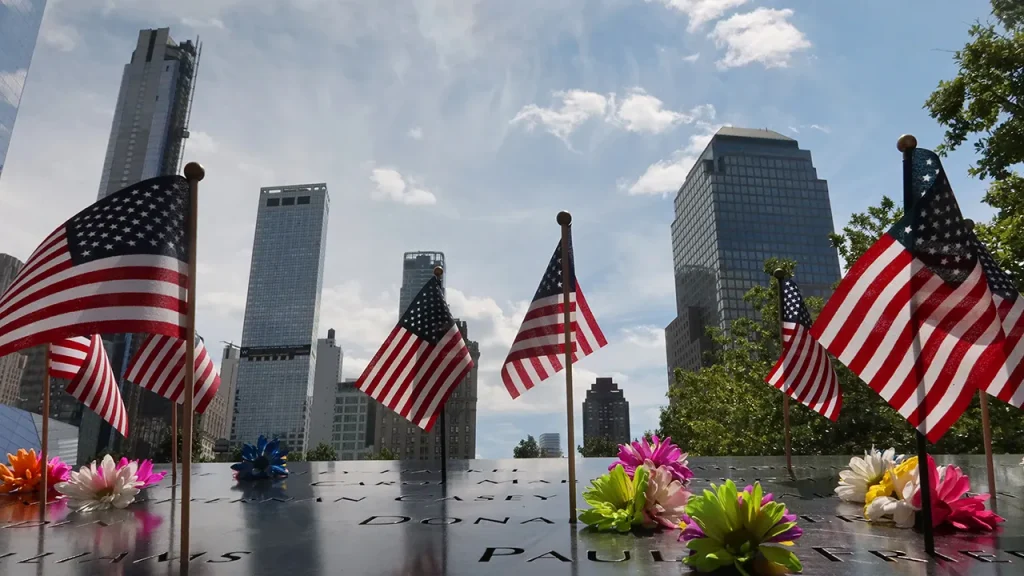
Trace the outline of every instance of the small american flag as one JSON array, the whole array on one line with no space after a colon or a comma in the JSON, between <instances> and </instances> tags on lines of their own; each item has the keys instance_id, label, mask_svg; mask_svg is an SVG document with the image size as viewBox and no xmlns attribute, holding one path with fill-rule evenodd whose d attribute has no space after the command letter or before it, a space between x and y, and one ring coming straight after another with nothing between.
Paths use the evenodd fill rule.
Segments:
<instances>
[{"instance_id":1,"label":"small american flag","mask_svg":"<svg viewBox=\"0 0 1024 576\"><path fill-rule=\"evenodd\" d=\"M767 382L813 410L833 421L838 419L842 403L842 395L837 376L832 366L828 353L810 334L811 318L798 287L791 278L782 283L783 296L782 323L782 355L766 378Z\"/></svg>"},{"instance_id":2,"label":"small american flag","mask_svg":"<svg viewBox=\"0 0 1024 576\"><path fill-rule=\"evenodd\" d=\"M985 389L987 393L1019 408L1024 408L1024 301L1016 289L1012 279L999 267L981 242L975 239L984 272L994 299L1005 337L1004 350L1007 360Z\"/></svg>"},{"instance_id":3,"label":"small american flag","mask_svg":"<svg viewBox=\"0 0 1024 576\"><path fill-rule=\"evenodd\" d=\"M188 212L188 186L185 178L170 176L147 180L103 198L68 220L42 242L0 299L0 356L35 345L54 342L69 337L100 333L142 332L182 337L186 319L187 255L186 216Z\"/></svg>"},{"instance_id":4,"label":"small american flag","mask_svg":"<svg viewBox=\"0 0 1024 576\"><path fill-rule=\"evenodd\" d=\"M429 280L415 298L357 381L356 387L427 432L431 430L441 410L454 389L470 371L473 365L469 350L448 308L440 280L435 277Z\"/></svg>"},{"instance_id":5,"label":"small american flag","mask_svg":"<svg viewBox=\"0 0 1024 576\"><path fill-rule=\"evenodd\" d=\"M994 300L979 257L938 157L931 150L915 149L912 160L914 200L908 212L859 259L837 287L812 328L812 336L891 404L896 410L931 441L936 442L963 413L977 388L985 388L1005 361L1003 332Z\"/></svg>"},{"instance_id":6,"label":"small american flag","mask_svg":"<svg viewBox=\"0 0 1024 576\"><path fill-rule=\"evenodd\" d=\"M71 380L65 391L96 413L127 438L128 426L127 412L102 341L99 335L94 335L90 338L82 337L71 338L50 345L50 364L49 369L51 377Z\"/></svg>"},{"instance_id":7,"label":"small american flag","mask_svg":"<svg viewBox=\"0 0 1024 576\"><path fill-rule=\"evenodd\" d=\"M184 403L186 349L184 340L160 335L149 335L130 361L126 374L127 380L180 404ZM219 375L205 347L202 339L197 335L195 343L194 382L194 400L196 413L203 413L216 394L221 382Z\"/></svg>"},{"instance_id":8,"label":"small american flag","mask_svg":"<svg viewBox=\"0 0 1024 576\"><path fill-rule=\"evenodd\" d=\"M501 370L502 381L513 399L564 368L561 358L565 355L564 335L563 268L561 242L556 248ZM582 356L589 355L595 350L605 346L607 342L590 309L575 277L574 258L570 236L569 243L570 311L572 358L574 363Z\"/></svg>"}]
</instances>

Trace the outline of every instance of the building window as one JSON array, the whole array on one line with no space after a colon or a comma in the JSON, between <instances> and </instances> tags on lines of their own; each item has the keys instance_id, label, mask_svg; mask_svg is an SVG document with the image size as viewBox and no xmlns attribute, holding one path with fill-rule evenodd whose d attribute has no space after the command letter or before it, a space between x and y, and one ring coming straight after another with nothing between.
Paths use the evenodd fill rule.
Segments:
<instances>
[{"instance_id":1,"label":"building window","mask_svg":"<svg viewBox=\"0 0 1024 576\"><path fill-rule=\"evenodd\" d=\"M310 204L310 197L308 196L301 196L297 198L297 204L301 205L305 205Z\"/></svg>"},{"instance_id":2,"label":"building window","mask_svg":"<svg viewBox=\"0 0 1024 576\"><path fill-rule=\"evenodd\" d=\"M280 205L280 199L274 198L269 198L271 199L267 199L266 206L269 207L275 207Z\"/></svg>"},{"instance_id":3,"label":"building window","mask_svg":"<svg viewBox=\"0 0 1024 576\"><path fill-rule=\"evenodd\" d=\"M285 198L281 199L281 205L283 206L287 206L294 205L295 203L295 198L293 197L287 197L289 198Z\"/></svg>"}]
</instances>

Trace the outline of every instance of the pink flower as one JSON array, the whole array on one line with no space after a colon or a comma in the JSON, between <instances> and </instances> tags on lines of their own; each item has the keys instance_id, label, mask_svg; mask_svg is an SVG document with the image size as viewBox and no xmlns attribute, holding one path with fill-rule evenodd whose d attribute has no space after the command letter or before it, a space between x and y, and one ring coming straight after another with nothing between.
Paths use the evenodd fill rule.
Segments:
<instances>
[{"instance_id":1,"label":"pink flower","mask_svg":"<svg viewBox=\"0 0 1024 576\"><path fill-rule=\"evenodd\" d=\"M988 493L965 497L970 488L969 477L963 474L960 468L950 465L938 469L932 457L927 456L930 482L932 506L932 518L934 527L946 524L958 530L969 531L992 531L1005 520L994 512L985 508L984 503L990 496ZM920 490L912 498L912 505L917 508L921 508L921 495Z\"/></svg>"},{"instance_id":2,"label":"pink flower","mask_svg":"<svg viewBox=\"0 0 1024 576\"><path fill-rule=\"evenodd\" d=\"M651 526L660 525L666 528L676 528L685 516L685 506L691 495L679 480L674 479L672 471L666 466L655 468L652 461L647 460L643 466L648 469L649 474L645 497L644 521L646 525Z\"/></svg>"},{"instance_id":3,"label":"pink flower","mask_svg":"<svg viewBox=\"0 0 1024 576\"><path fill-rule=\"evenodd\" d=\"M645 439L629 444L619 446L618 460L609 466L609 470L613 470L617 464L621 464L628 475L632 477L637 467L642 466L649 460L656 468L666 467L674 479L684 483L694 476L687 466L686 454L681 451L678 446L671 443L671 438L667 438L662 442L656 435L651 437L651 444Z\"/></svg>"},{"instance_id":4,"label":"pink flower","mask_svg":"<svg viewBox=\"0 0 1024 576\"><path fill-rule=\"evenodd\" d=\"M57 483L66 481L68 478L72 469L69 465L61 461L59 457L55 457L49 460L47 467L47 471L48 475L47 480L48 490L52 491Z\"/></svg>"},{"instance_id":5,"label":"pink flower","mask_svg":"<svg viewBox=\"0 0 1024 576\"><path fill-rule=\"evenodd\" d=\"M130 461L126 458L122 457L116 467L118 470L126 466L132 462L136 462L138 468L136 474L137 481L141 483L140 490L158 484L167 475L166 471L157 473L153 473L152 468L153 464L151 460Z\"/></svg>"}]
</instances>

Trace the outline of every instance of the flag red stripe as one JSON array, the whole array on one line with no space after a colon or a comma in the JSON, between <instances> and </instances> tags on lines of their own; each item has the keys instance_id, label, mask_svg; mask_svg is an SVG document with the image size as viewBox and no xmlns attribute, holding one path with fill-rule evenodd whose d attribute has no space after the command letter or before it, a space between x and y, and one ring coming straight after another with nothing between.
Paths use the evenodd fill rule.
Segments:
<instances>
[{"instance_id":1,"label":"flag red stripe","mask_svg":"<svg viewBox=\"0 0 1024 576\"><path fill-rule=\"evenodd\" d=\"M186 366L186 344L184 340L163 335L149 335L129 362L126 379L178 404L183 404L187 377ZM196 339L194 356L195 360L192 367L195 412L200 413L204 412L218 391L221 381L202 339Z\"/></svg>"},{"instance_id":2,"label":"flag red stripe","mask_svg":"<svg viewBox=\"0 0 1024 576\"><path fill-rule=\"evenodd\" d=\"M68 385L66 391L96 413L124 436L128 433L127 413L115 378L99 335L93 335L90 341L90 348L78 372Z\"/></svg>"}]
</instances>

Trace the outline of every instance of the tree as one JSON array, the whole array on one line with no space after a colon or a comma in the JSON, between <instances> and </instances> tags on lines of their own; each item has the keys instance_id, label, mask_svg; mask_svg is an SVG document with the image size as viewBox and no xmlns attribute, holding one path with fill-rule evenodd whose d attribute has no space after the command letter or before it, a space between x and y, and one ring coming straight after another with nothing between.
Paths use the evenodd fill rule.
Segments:
<instances>
[{"instance_id":1,"label":"tree","mask_svg":"<svg viewBox=\"0 0 1024 576\"><path fill-rule=\"evenodd\" d=\"M153 458L154 462L163 463L169 463L171 460L171 440L173 432L169 426L163 439L157 448ZM192 462L199 463L207 461L203 454L201 438L194 428L192 440ZM180 429L177 433L177 442L179 461L182 454L183 438Z\"/></svg>"},{"instance_id":2,"label":"tree","mask_svg":"<svg viewBox=\"0 0 1024 576\"><path fill-rule=\"evenodd\" d=\"M377 453L373 454L368 457L369 460L398 460L397 455L393 451L386 447L384 447Z\"/></svg>"},{"instance_id":3,"label":"tree","mask_svg":"<svg viewBox=\"0 0 1024 576\"><path fill-rule=\"evenodd\" d=\"M513 454L514 458L540 458L540 450L535 438L530 434L527 439L521 440L519 444L514 449Z\"/></svg>"},{"instance_id":4,"label":"tree","mask_svg":"<svg viewBox=\"0 0 1024 576\"><path fill-rule=\"evenodd\" d=\"M242 457L242 449L240 446L236 446L231 449L230 454L230 458L232 462L241 462L243 458Z\"/></svg>"},{"instance_id":5,"label":"tree","mask_svg":"<svg viewBox=\"0 0 1024 576\"><path fill-rule=\"evenodd\" d=\"M332 462L338 460L337 452L334 447L326 443L321 442L312 450L306 453L306 460L311 462L316 461L325 461Z\"/></svg>"},{"instance_id":6,"label":"tree","mask_svg":"<svg viewBox=\"0 0 1024 576\"><path fill-rule=\"evenodd\" d=\"M954 79L941 81L924 104L932 116L945 128L944 140L936 150L942 155L973 139L973 146L979 157L976 164L968 172L974 177L994 180L983 200L998 211L992 222L978 226L978 234L1003 268L1014 277L1019 289L1024 289L1024 179L1012 171L1012 167L1024 162L1024 5L1018 0L991 0L995 22L977 22L969 28L970 41L953 55L959 71Z\"/></svg>"},{"instance_id":7,"label":"tree","mask_svg":"<svg viewBox=\"0 0 1024 576\"><path fill-rule=\"evenodd\" d=\"M579 454L584 457L615 457L618 453L618 444L606 437L602 436L585 438L583 445L577 447Z\"/></svg>"}]
</instances>

